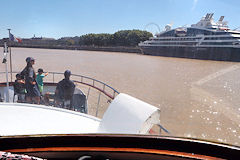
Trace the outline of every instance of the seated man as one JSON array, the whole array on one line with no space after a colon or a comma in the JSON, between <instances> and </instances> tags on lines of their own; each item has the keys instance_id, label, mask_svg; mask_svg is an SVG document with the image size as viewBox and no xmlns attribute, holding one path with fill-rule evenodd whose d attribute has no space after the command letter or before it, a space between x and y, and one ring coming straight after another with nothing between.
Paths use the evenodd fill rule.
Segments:
<instances>
[{"instance_id":1,"label":"seated man","mask_svg":"<svg viewBox=\"0 0 240 160\"><path fill-rule=\"evenodd\" d=\"M3 100L1 96L1 92L0 94L0 102L3 102Z\"/></svg>"},{"instance_id":2,"label":"seated man","mask_svg":"<svg viewBox=\"0 0 240 160\"><path fill-rule=\"evenodd\" d=\"M59 82L58 83L55 92L55 98L57 106L64 107L62 108L72 109L72 100L75 88L74 82L70 80L70 78L71 72L68 70L67 69L64 73L65 78Z\"/></svg>"},{"instance_id":3,"label":"seated man","mask_svg":"<svg viewBox=\"0 0 240 160\"><path fill-rule=\"evenodd\" d=\"M16 74L16 79L13 85L14 87L14 94L18 96L18 100L17 101L18 103L22 103L25 102L25 83L24 78L23 80L20 74Z\"/></svg>"}]
</instances>

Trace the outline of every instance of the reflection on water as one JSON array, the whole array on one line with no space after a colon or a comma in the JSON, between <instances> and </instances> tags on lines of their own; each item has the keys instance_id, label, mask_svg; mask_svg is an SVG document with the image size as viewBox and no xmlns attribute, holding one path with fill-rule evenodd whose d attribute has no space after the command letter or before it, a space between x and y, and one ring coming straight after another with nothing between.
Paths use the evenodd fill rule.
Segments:
<instances>
[{"instance_id":1,"label":"reflection on water","mask_svg":"<svg viewBox=\"0 0 240 160\"><path fill-rule=\"evenodd\" d=\"M42 68L46 71L51 71L62 72L67 69L71 69L72 73L84 75L95 78L107 83L117 89L118 91L126 93L145 101L161 109L161 124L165 127L175 136L180 136L201 138L238 145L240 145L240 97L240 64L231 62L222 62L186 59L149 56L123 53L84 51L56 50L12 48L13 70L18 71L24 68L25 64L25 57L30 56L36 58L36 62L35 69ZM0 71L4 71L4 65L0 63Z\"/></svg>"}]
</instances>

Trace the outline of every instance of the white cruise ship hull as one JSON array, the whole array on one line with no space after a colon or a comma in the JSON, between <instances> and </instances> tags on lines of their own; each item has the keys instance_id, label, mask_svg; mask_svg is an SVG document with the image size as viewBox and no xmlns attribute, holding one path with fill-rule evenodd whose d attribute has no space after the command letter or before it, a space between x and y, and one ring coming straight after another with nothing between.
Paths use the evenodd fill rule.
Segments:
<instances>
[{"instance_id":1,"label":"white cruise ship hull","mask_svg":"<svg viewBox=\"0 0 240 160\"><path fill-rule=\"evenodd\" d=\"M211 47L183 46L141 46L142 53L148 55L161 56L172 57L187 58L196 59L209 60L226 61L230 61L239 62L240 60L240 48L224 47Z\"/></svg>"}]
</instances>

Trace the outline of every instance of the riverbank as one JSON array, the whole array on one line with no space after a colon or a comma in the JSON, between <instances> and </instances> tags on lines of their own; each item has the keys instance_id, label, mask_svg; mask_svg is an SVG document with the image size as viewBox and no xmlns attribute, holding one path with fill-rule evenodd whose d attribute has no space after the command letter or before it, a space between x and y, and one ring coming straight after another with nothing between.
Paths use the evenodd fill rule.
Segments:
<instances>
[{"instance_id":1,"label":"riverbank","mask_svg":"<svg viewBox=\"0 0 240 160\"><path fill-rule=\"evenodd\" d=\"M142 54L141 49L139 47L135 47L117 46L113 46L109 47L105 46L83 46L75 45L77 46L71 45L72 46L54 45L34 45L18 44L14 43L16 44L12 44L11 47L26 48L34 48L51 49L57 49L74 50L80 50L97 51L115 52L122 52L133 53L137 53Z\"/></svg>"}]
</instances>

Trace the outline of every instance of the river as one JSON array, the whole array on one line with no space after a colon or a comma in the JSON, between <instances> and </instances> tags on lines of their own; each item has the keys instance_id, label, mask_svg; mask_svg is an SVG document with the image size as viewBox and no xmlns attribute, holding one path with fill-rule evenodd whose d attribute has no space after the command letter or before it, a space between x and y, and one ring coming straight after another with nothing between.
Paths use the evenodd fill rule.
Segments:
<instances>
[{"instance_id":1,"label":"river","mask_svg":"<svg viewBox=\"0 0 240 160\"><path fill-rule=\"evenodd\" d=\"M170 131L172 136L181 136L206 139L237 145L240 145L240 78L240 63L216 61L212 61L189 59L151 56L128 53L73 50L56 50L42 49L12 48L12 53L13 71L21 71L25 66L25 58L32 55L36 60L35 69L42 68L46 71L53 72L63 72L68 68L72 73L79 74L95 78L104 82L112 86L119 91L131 95L155 106L161 108L161 124ZM0 72L6 71L4 66L1 62L0 67Z\"/></svg>"}]
</instances>

